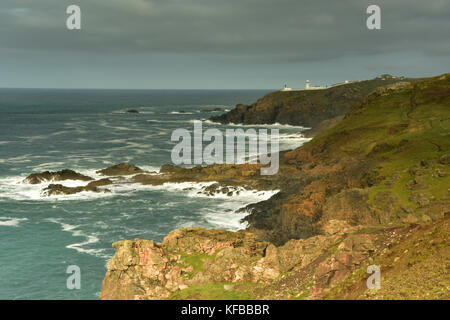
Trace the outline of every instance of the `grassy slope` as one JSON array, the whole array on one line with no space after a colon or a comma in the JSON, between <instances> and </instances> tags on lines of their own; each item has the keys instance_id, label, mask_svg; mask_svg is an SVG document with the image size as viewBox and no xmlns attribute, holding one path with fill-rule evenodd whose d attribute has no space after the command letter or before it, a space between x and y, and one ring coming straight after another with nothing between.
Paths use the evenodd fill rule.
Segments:
<instances>
[{"instance_id":1,"label":"grassy slope","mask_svg":"<svg viewBox=\"0 0 450 320\"><path fill-rule=\"evenodd\" d=\"M440 163L441 158L450 152L450 75L444 75L419 82L400 89L373 95L363 102L354 107L340 123L315 137L305 148L321 150L320 157L326 161L348 158L370 160L375 170L375 183L369 187L369 201L372 208L383 210L383 201L387 195L396 199L394 212L403 207L417 217L417 221L423 221L424 213L438 219L433 213L433 204L442 204L448 208L449 202L450 170L448 164ZM382 291L370 291L364 286L367 276L364 265L350 276L327 291L323 298L328 299L401 299L444 297L447 289L444 284L445 266L448 262L448 219L440 224L416 228L402 236L394 236L386 230L386 239L393 239L393 244L381 251L376 252L371 261L380 265L383 271ZM248 299L255 298L256 285L238 285L234 291L223 290L223 282L183 290L171 297L177 299ZM292 298L297 299L311 298L309 292L312 279L307 279L308 285L292 289ZM420 211L421 206L411 199L414 192L419 192L431 201L425 210ZM263 290L267 296L276 297L283 289L276 284ZM413 189L407 188L408 183L415 180L420 180ZM377 233L385 229L381 227L372 231ZM422 273L420 279L417 273Z\"/></svg>"},{"instance_id":2,"label":"grassy slope","mask_svg":"<svg viewBox=\"0 0 450 320\"><path fill-rule=\"evenodd\" d=\"M430 224L400 229L388 229L384 231L385 236L381 244L382 248L377 251L370 262L362 265L359 269L354 270L353 274L331 288L322 298L327 299L380 299L384 300L425 299L449 299L450 281L450 275L448 271L450 260L450 240L449 236L450 220L448 216L442 220ZM381 268L381 288L377 290L368 290L366 284L367 276L366 269L369 264L375 264ZM390 240L389 246L384 244Z\"/></svg>"},{"instance_id":3,"label":"grassy slope","mask_svg":"<svg viewBox=\"0 0 450 320\"><path fill-rule=\"evenodd\" d=\"M357 264L352 274L325 288L320 296L312 295L312 287L318 285L315 274L320 262L329 261L339 250L339 244L327 240L332 238L322 235L302 240L295 240L297 253L293 255L289 242L276 250L289 253L287 257L307 255L306 249L317 250L318 255L311 254L311 262L302 266L297 263L274 280L262 283L238 282L232 290L226 290L223 283L200 283L172 293L170 299L251 299L260 298L283 299L309 299L314 298L337 299L387 299L444 298L450 287L450 280L448 276L449 251L450 173L450 74L415 82L403 87L390 90L379 90L354 106L341 122L316 136L313 140L292 152L300 155L310 153L313 161L323 168L332 167L336 162L367 162L372 173L369 183L363 187L369 191L369 204L372 210L387 211L389 223L361 226L356 232L370 236L376 245L370 257ZM186 276L190 279L205 271L212 261L219 261L219 255L181 254L181 267L193 267ZM380 265L382 272L382 290L369 292L365 285L368 276L365 271L368 264ZM404 219L396 220L398 213L402 210L409 214L410 225ZM330 172L346 180L347 171ZM386 209L385 204L391 200L394 208ZM307 167L312 163L300 161L300 165ZM248 265L252 260L238 262ZM397 226L390 222L400 222Z\"/></svg>"},{"instance_id":4,"label":"grassy slope","mask_svg":"<svg viewBox=\"0 0 450 320\"><path fill-rule=\"evenodd\" d=\"M411 200L413 192L419 192L434 203L449 202L450 171L448 165L439 162L440 158L448 153L450 149L450 75L430 79L414 84L402 89L392 91L388 94L370 98L363 104L351 110L344 120L332 128L318 135L305 147L324 149L322 156L329 160L350 157L363 160L370 160L375 168L378 182L370 188L370 204L377 207L376 196L383 192L388 192L398 200L396 206L414 210L418 208L418 204ZM414 180L419 180L415 188L408 188L407 184ZM421 175L417 178L417 171Z\"/></svg>"},{"instance_id":5,"label":"grassy slope","mask_svg":"<svg viewBox=\"0 0 450 320\"><path fill-rule=\"evenodd\" d=\"M405 80L393 79L384 80L378 79L372 79L321 90L285 91L271 92L247 108L235 108L226 114L212 118L212 121L242 123L246 124L269 123L277 123L296 125L300 125L308 127L315 127L324 120L331 119L346 113L351 105L379 87L399 82ZM417 81L420 79L404 79L410 81Z\"/></svg>"}]
</instances>

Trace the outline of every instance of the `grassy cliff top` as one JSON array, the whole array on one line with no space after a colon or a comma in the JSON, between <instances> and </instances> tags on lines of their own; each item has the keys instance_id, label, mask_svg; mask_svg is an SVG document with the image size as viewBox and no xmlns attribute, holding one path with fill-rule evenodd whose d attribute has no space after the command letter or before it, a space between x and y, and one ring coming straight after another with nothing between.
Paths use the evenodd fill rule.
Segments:
<instances>
[{"instance_id":1,"label":"grassy cliff top","mask_svg":"<svg viewBox=\"0 0 450 320\"><path fill-rule=\"evenodd\" d=\"M276 186L282 191L270 199L247 207L252 213L245 218L251 225L246 231L233 232L195 228L174 230L159 245L147 240L123 241L115 244L118 253L109 262L100 297L104 299L447 299L450 286L449 266L450 171L450 73L414 82L399 82L378 88L369 95L353 104L343 119L300 148L280 154L280 173L261 181L261 176L251 174L249 165L215 165L190 169L166 167L161 176L184 181L208 178L228 183L256 182L253 186ZM367 268L372 264L381 269L381 289L367 289Z\"/></svg>"},{"instance_id":2,"label":"grassy cliff top","mask_svg":"<svg viewBox=\"0 0 450 320\"><path fill-rule=\"evenodd\" d=\"M222 115L210 118L211 120L222 123L263 124L279 123L283 124L298 125L308 127L315 127L325 120L334 118L344 114L350 109L351 105L363 98L379 87L405 81L414 82L420 79L390 79L382 80L376 77L376 79L354 82L321 90L283 91L277 91L268 94L251 105L238 105L231 111Z\"/></svg>"}]
</instances>

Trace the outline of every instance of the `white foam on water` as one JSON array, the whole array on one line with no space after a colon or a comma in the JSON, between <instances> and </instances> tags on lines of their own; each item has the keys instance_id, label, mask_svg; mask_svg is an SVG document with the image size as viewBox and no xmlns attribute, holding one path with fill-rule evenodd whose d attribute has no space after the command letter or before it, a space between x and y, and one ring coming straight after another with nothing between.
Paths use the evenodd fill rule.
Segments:
<instances>
[{"instance_id":1,"label":"white foam on water","mask_svg":"<svg viewBox=\"0 0 450 320\"><path fill-rule=\"evenodd\" d=\"M159 124L164 123L183 123L187 121L184 119L174 120L170 120L154 119L147 119L146 122L154 122Z\"/></svg>"},{"instance_id":2,"label":"white foam on water","mask_svg":"<svg viewBox=\"0 0 450 320\"><path fill-rule=\"evenodd\" d=\"M283 133L279 135L280 151L282 151L288 149L293 149L297 148L301 146L305 143L311 140L313 138L307 138L301 133Z\"/></svg>"},{"instance_id":3,"label":"white foam on water","mask_svg":"<svg viewBox=\"0 0 450 320\"><path fill-rule=\"evenodd\" d=\"M76 187L85 185L89 182L76 180L68 180L51 182L51 181L38 184L30 184L22 183L24 177L20 176L16 176L12 177L0 178L0 199L8 199L20 201L33 200L51 201L66 200L89 200L97 198L112 196L110 193L102 193L104 192L97 193L84 191L73 195L57 195L48 197L42 195L42 190L46 188L51 184L61 184L68 187Z\"/></svg>"},{"instance_id":4,"label":"white foam on water","mask_svg":"<svg viewBox=\"0 0 450 320\"><path fill-rule=\"evenodd\" d=\"M106 140L102 142L104 143L125 143L129 140L125 138L123 139L118 139Z\"/></svg>"},{"instance_id":5,"label":"white foam on water","mask_svg":"<svg viewBox=\"0 0 450 320\"><path fill-rule=\"evenodd\" d=\"M145 171L150 172L154 172L159 173L160 171L160 167L158 166L143 165L139 165L138 167Z\"/></svg>"},{"instance_id":6,"label":"white foam on water","mask_svg":"<svg viewBox=\"0 0 450 320\"><path fill-rule=\"evenodd\" d=\"M266 200L280 191L278 190L261 191L255 190L247 190L242 187L236 187L232 186L228 187L234 193L231 196L218 192L211 195L203 191L205 188L218 182L193 182L171 183L166 183L156 186L148 185L144 185L137 183L121 184L116 186L112 191L116 194L120 194L124 195L128 193L133 193L140 190L153 190L171 192L175 193L179 196L185 196L190 198L213 199L227 200L218 204L211 204L201 211L201 213L208 223L217 228L223 228L232 231L234 231L246 228L246 223L242 223L241 219L248 215L248 212L235 213L235 211L250 204ZM181 206L180 200L164 203L165 206L172 207ZM196 225L196 222L189 223L179 227L187 227Z\"/></svg>"},{"instance_id":7,"label":"white foam on water","mask_svg":"<svg viewBox=\"0 0 450 320\"><path fill-rule=\"evenodd\" d=\"M176 115L181 114L186 114L191 115L196 113L190 112L183 112L177 111L173 111L167 114L178 114Z\"/></svg>"},{"instance_id":8,"label":"white foam on water","mask_svg":"<svg viewBox=\"0 0 450 320\"><path fill-rule=\"evenodd\" d=\"M297 132L282 132L278 135L280 147L280 151L288 150L293 149L299 147L310 140L312 138L307 138L301 133L308 129L307 127L276 123L272 124L254 124L246 125L230 123L231 124L222 124L202 119L201 121L206 124L217 126L218 125L224 127L222 131L224 138L228 135L225 127L235 127L243 129L255 129L255 133L246 134L246 136L255 138L259 137L258 129L277 129L284 130L288 129L291 131L296 128ZM197 119L193 119L188 122L193 123L200 120ZM248 148L248 141L246 141L245 148ZM248 156L252 157L257 156L254 154ZM269 139L270 137L270 131L269 133Z\"/></svg>"},{"instance_id":9,"label":"white foam on water","mask_svg":"<svg viewBox=\"0 0 450 320\"><path fill-rule=\"evenodd\" d=\"M0 226L7 226L14 227L18 227L21 222L23 221L27 221L29 219L25 218L20 218L4 217L0 217Z\"/></svg>"},{"instance_id":10,"label":"white foam on water","mask_svg":"<svg viewBox=\"0 0 450 320\"><path fill-rule=\"evenodd\" d=\"M111 129L121 131L133 131L142 132L146 132L146 130L141 128L136 128L120 126L115 126L110 124L105 120L100 120L98 123L100 126Z\"/></svg>"},{"instance_id":11,"label":"white foam on water","mask_svg":"<svg viewBox=\"0 0 450 320\"><path fill-rule=\"evenodd\" d=\"M228 212L213 210L209 210L203 213L207 221L211 224L215 226L219 229L225 229L229 231L236 231L241 230L247 228L248 224L247 222L242 222L242 219L246 217L249 214L245 212L244 213Z\"/></svg>"},{"instance_id":12,"label":"white foam on water","mask_svg":"<svg viewBox=\"0 0 450 320\"><path fill-rule=\"evenodd\" d=\"M217 122L212 121L208 119L209 120L203 120L203 122L208 124L215 125L226 126L247 127L252 127L256 128L260 127L263 128L284 129L288 128L293 129L301 129L302 131L310 129L309 127L300 126L285 124L278 123L268 124L242 124L230 123L224 124ZM191 120L191 122L197 121L199 120Z\"/></svg>"},{"instance_id":13,"label":"white foam on water","mask_svg":"<svg viewBox=\"0 0 450 320\"><path fill-rule=\"evenodd\" d=\"M221 193L216 193L212 195L202 193L203 189L217 182L199 182L165 183L157 186L149 185L145 185L138 183L126 183L112 184L98 189L108 189L112 192L95 192L85 191L70 195L61 195L45 196L41 192L51 184L60 184L67 187L77 187L87 185L88 181L73 180L53 181L48 181L37 184L29 184L23 183L24 176L14 176L0 179L0 199L25 200L39 200L50 201L73 200L90 200L99 198L112 197L118 194L128 193L140 190L163 190L171 192L178 192L189 197L233 199L240 199L253 201L255 199L267 198L278 192L247 190L241 187L230 187L231 190L238 191L231 197ZM76 171L83 174L98 180L106 177L96 173L97 169L76 169ZM160 167L152 166L139 166L144 170L159 176Z\"/></svg>"},{"instance_id":14,"label":"white foam on water","mask_svg":"<svg viewBox=\"0 0 450 320\"><path fill-rule=\"evenodd\" d=\"M15 157L0 159L0 163L5 163L9 162L18 163L25 163L33 161L30 158L33 156L30 154L26 154L28 155L18 156L20 157Z\"/></svg>"},{"instance_id":15,"label":"white foam on water","mask_svg":"<svg viewBox=\"0 0 450 320\"><path fill-rule=\"evenodd\" d=\"M164 190L170 192L175 192L179 195L184 195L193 198L200 198L221 199L227 201L218 205L209 206L202 210L201 213L207 222L214 227L234 231L245 229L248 223L240 221L250 213L244 212L238 213L235 211L250 204L266 200L280 191L278 190L261 191L255 190L247 190L242 187L236 187L232 186L228 187L233 193L232 197L222 193L215 193L211 195L203 192L205 188L218 182L202 182L198 183L192 182L185 182L181 183L165 183L159 186L150 186L150 188L158 190ZM180 227L191 227L197 225L194 221L184 224ZM178 206L181 202L168 202L166 206Z\"/></svg>"},{"instance_id":16,"label":"white foam on water","mask_svg":"<svg viewBox=\"0 0 450 320\"><path fill-rule=\"evenodd\" d=\"M61 219L49 218L45 220L52 223L59 224L64 232L70 232L73 237L83 237L87 240L81 242L77 242L66 246L66 248L75 250L80 253L83 253L106 259L110 258L110 256L103 253L106 250L101 248L95 249L87 249L82 247L99 242L99 238L94 234L86 234L82 231L76 228L82 227L79 225L73 225L62 222Z\"/></svg>"},{"instance_id":17,"label":"white foam on water","mask_svg":"<svg viewBox=\"0 0 450 320\"><path fill-rule=\"evenodd\" d=\"M53 171L55 171L54 168L58 168L60 166L64 166L65 164L65 162L46 162L48 163L44 163L37 165L33 166L33 172Z\"/></svg>"},{"instance_id":18,"label":"white foam on water","mask_svg":"<svg viewBox=\"0 0 450 320\"><path fill-rule=\"evenodd\" d=\"M241 223L241 219L245 217L248 213L236 213L235 211L251 203L267 200L280 190L275 190L265 191L251 190L238 186L229 186L229 191L233 191L231 196L221 192L206 193L204 189L218 182L214 181L208 182L196 182L166 183L156 186L137 183L128 183L105 186L112 191L109 193L82 192L71 195L42 196L41 191L53 182L48 182L35 185L21 183L24 177L17 176L0 179L0 199L5 198L17 200L28 200L51 201L55 202L69 200L92 200L122 195L132 194L141 190L150 190L172 192L177 194L177 196L185 196L191 198L215 199L226 200L225 202L218 205L214 204L209 205L201 212L208 223L218 228L222 228L233 231L245 228L245 224ZM98 254L99 252L95 249L86 249L82 247L99 241L98 238L92 235L86 235L87 239L82 242L71 244L68 248L91 254ZM51 222L60 223L64 231L73 231L75 236L79 235L84 236L80 231L76 230L77 226L62 223L56 220ZM87 184L87 182L75 180L66 180L57 182L66 186L71 187L82 186ZM81 173L97 179L105 177L97 174L95 169L76 170ZM157 175L160 167L148 166L141 166L141 168L147 171L154 171ZM2 221L1 225L15 225L21 221L11 221ZM164 204L167 206L179 206L181 201L175 201Z\"/></svg>"}]
</instances>

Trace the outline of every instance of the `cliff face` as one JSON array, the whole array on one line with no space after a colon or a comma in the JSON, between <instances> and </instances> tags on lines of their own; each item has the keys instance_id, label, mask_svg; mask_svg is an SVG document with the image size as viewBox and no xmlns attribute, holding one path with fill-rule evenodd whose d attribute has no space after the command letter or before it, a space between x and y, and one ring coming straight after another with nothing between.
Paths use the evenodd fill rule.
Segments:
<instances>
[{"instance_id":1,"label":"cliff face","mask_svg":"<svg viewBox=\"0 0 450 320\"><path fill-rule=\"evenodd\" d=\"M279 245L293 238L302 238L316 234L324 223L331 219L343 219L355 225L364 224L392 225L398 223L429 221L439 219L450 210L450 195L447 187L450 183L450 170L448 162L450 146L449 132L450 104L450 77L445 75L413 84L401 83L379 89L353 106L342 121L332 128L321 133L308 143L297 149L283 154L281 158L281 175L294 167L292 179L300 182L296 187L293 183L287 188L282 188L281 193L264 202L252 205L248 208L252 213L245 219L251 224L249 230L258 234L263 239Z\"/></svg>"},{"instance_id":2,"label":"cliff face","mask_svg":"<svg viewBox=\"0 0 450 320\"><path fill-rule=\"evenodd\" d=\"M259 165L218 165L185 169L169 166L163 167L159 176L138 175L132 178L137 182L154 184L169 181L218 181L220 185L245 185L259 189L280 189L279 193L266 201L245 208L251 212L245 219L250 225L246 232L232 233L218 230L184 229L173 232L160 244L142 240L120 242L114 245L118 251L109 264L101 295L102 299L218 298L241 299L260 298L441 298L448 294L450 280L446 271L449 264L450 160L450 74L413 83L403 82L379 88L353 105L341 121L300 148L280 154L280 170L276 176L259 176ZM367 265L381 266L385 285L378 291L369 291L365 285Z\"/></svg>"},{"instance_id":3,"label":"cliff face","mask_svg":"<svg viewBox=\"0 0 450 320\"><path fill-rule=\"evenodd\" d=\"M343 221L330 220L324 228L324 234L303 240L292 240L279 247L266 242L259 242L253 234L245 232L234 233L221 230L181 229L171 232L162 242L157 244L147 240L121 241L113 245L118 251L108 264L108 270L104 279L100 299L322 299L368 299L372 298L395 299L442 299L446 297L450 288L450 278L446 269L450 262L448 231L450 227L448 217L429 225L392 228L387 230L352 227ZM367 266L376 264L382 271L381 289L376 291L366 288Z\"/></svg>"},{"instance_id":4,"label":"cliff face","mask_svg":"<svg viewBox=\"0 0 450 320\"><path fill-rule=\"evenodd\" d=\"M353 103L357 102L378 87L392 84L401 81L392 79L386 80L376 79L352 83L323 90L273 92L267 95L250 105L244 105L240 104L227 113L213 117L209 120L225 124L229 123L242 124L270 124L277 123L295 125L307 127L314 127L318 125L323 121L337 117L346 113Z\"/></svg>"}]
</instances>

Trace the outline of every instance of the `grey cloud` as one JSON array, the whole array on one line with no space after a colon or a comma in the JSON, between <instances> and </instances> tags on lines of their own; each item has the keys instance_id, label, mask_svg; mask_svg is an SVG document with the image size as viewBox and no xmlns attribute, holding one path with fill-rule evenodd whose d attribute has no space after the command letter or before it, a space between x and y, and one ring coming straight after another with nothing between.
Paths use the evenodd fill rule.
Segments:
<instances>
[{"instance_id":1,"label":"grey cloud","mask_svg":"<svg viewBox=\"0 0 450 320\"><path fill-rule=\"evenodd\" d=\"M450 68L450 0L183 0L0 0L0 87L177 88L277 88L287 83L293 87L303 86L305 79L324 84L353 79L365 79L384 73L393 73L410 76L424 76L447 72ZM382 9L382 31L369 31L366 27L366 6L377 3ZM66 7L76 3L82 8L82 31L70 31L66 29Z\"/></svg>"},{"instance_id":2,"label":"grey cloud","mask_svg":"<svg viewBox=\"0 0 450 320\"><path fill-rule=\"evenodd\" d=\"M89 0L68 1L63 0L2 0L0 7L0 49L12 49L86 53L99 54L167 53L210 54L218 59L293 62L317 61L355 55L370 55L406 51L435 55L450 55L450 2L438 0L432 1L401 0L395 1L376 1L382 9L382 31L369 31L365 26L366 15L365 10L370 2L358 0L328 1L268 0ZM65 30L65 7L75 2L82 8L83 29L78 32Z\"/></svg>"}]
</instances>

